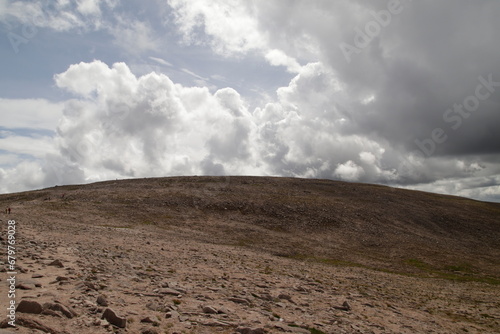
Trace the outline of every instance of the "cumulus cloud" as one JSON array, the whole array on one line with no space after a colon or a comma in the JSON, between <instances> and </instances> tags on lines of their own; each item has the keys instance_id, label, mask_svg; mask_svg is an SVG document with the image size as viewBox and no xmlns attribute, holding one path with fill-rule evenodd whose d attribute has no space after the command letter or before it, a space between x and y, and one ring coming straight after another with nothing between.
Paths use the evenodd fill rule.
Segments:
<instances>
[{"instance_id":1,"label":"cumulus cloud","mask_svg":"<svg viewBox=\"0 0 500 334\"><path fill-rule=\"evenodd\" d=\"M283 51L275 49L273 49L268 52L265 56L266 60L268 60L269 63L274 66L285 66L289 72L293 73L297 73L300 72L301 67L299 63L293 58L286 55Z\"/></svg>"},{"instance_id":2,"label":"cumulus cloud","mask_svg":"<svg viewBox=\"0 0 500 334\"><path fill-rule=\"evenodd\" d=\"M71 92L79 99L68 102L58 129L59 146L63 155L96 178L106 177L110 175L133 177L155 175L199 174L216 168L217 173L234 174L251 172L246 163L253 160L249 137L253 126L251 116L238 93L230 88L222 89L211 95L207 88L185 87L174 83L165 75L154 72L137 78L124 63L117 63L110 67L99 61L71 66L67 71L54 77L58 86Z\"/></svg>"}]
</instances>

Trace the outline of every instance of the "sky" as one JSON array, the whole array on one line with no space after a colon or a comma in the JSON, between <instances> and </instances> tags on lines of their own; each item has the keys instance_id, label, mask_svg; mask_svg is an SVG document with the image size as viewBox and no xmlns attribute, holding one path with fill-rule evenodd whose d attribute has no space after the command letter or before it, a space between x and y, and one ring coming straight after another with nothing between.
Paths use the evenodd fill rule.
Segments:
<instances>
[{"instance_id":1,"label":"sky","mask_svg":"<svg viewBox=\"0 0 500 334\"><path fill-rule=\"evenodd\" d=\"M58 0L22 1L0 0L0 193L8 193L66 184L80 184L112 179L185 175L264 175L330 179L381 184L500 202L500 14L500 0L309 0L160 0L138 1L98 0Z\"/></svg>"}]
</instances>

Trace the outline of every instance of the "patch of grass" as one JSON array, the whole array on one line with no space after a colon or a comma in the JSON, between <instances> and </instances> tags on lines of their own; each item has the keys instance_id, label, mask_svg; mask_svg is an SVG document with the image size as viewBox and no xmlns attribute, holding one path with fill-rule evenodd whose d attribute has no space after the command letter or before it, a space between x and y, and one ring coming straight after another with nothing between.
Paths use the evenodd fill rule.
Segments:
<instances>
[{"instance_id":1,"label":"patch of grass","mask_svg":"<svg viewBox=\"0 0 500 334\"><path fill-rule=\"evenodd\" d=\"M253 239L249 238L238 238L238 239L234 245L236 246L245 247L249 246L253 244Z\"/></svg>"},{"instance_id":2,"label":"patch of grass","mask_svg":"<svg viewBox=\"0 0 500 334\"><path fill-rule=\"evenodd\" d=\"M417 259L409 259L404 262L425 272L425 275L420 274L408 274L411 276L425 278L437 278L451 280L461 282L474 282L485 283L493 285L500 285L500 279L493 277L478 276L473 274L475 271L472 265L466 263L455 265L448 265L442 268L436 268L429 264Z\"/></svg>"},{"instance_id":3,"label":"patch of grass","mask_svg":"<svg viewBox=\"0 0 500 334\"><path fill-rule=\"evenodd\" d=\"M359 267L368 268L368 267L361 264L349 261L342 260L329 258L324 258L312 256L308 256L300 254L291 254L289 255L281 255L281 256L297 260L304 261L309 261L319 263L321 263L334 266L353 267Z\"/></svg>"},{"instance_id":4,"label":"patch of grass","mask_svg":"<svg viewBox=\"0 0 500 334\"><path fill-rule=\"evenodd\" d=\"M424 271L430 270L431 267L426 263L418 259L414 259L412 258L407 260L406 259L405 263L421 270L426 270Z\"/></svg>"},{"instance_id":5,"label":"patch of grass","mask_svg":"<svg viewBox=\"0 0 500 334\"><path fill-rule=\"evenodd\" d=\"M474 268L471 264L467 263L461 263L463 264L455 265L449 265L444 267L445 270L455 272L467 273L471 274L475 272Z\"/></svg>"},{"instance_id":6,"label":"patch of grass","mask_svg":"<svg viewBox=\"0 0 500 334\"><path fill-rule=\"evenodd\" d=\"M336 259L316 257L299 254L294 254L289 256L283 255L282 256L296 260L316 262L334 266L351 267L358 267L387 273L412 277L425 278L433 278L444 279L461 282L474 282L485 283L493 285L500 285L500 279L495 277L487 277L474 275L474 270L471 264L448 265L448 266L441 268L436 268L429 264L421 260L412 258L404 261L404 263L420 270L424 273L417 274L372 267L354 262Z\"/></svg>"}]
</instances>

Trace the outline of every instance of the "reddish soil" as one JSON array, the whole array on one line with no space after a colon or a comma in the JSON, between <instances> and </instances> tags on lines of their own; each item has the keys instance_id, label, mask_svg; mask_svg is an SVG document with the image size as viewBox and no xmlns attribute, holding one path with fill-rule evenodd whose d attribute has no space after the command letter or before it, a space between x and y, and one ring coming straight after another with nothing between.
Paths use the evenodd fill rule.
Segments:
<instances>
[{"instance_id":1,"label":"reddish soil","mask_svg":"<svg viewBox=\"0 0 500 334\"><path fill-rule=\"evenodd\" d=\"M12 208L12 214L2 214L1 245L7 243L7 220L16 220L16 306L20 307L16 313L17 329L0 329L0 333L200 333L390 333L500 333L500 204L373 185L309 179L257 177L174 177L114 181L78 186L66 186L0 196L0 206ZM0 309L7 315L8 298L7 249L3 246ZM110 319L108 307L116 313L116 319ZM58 259L63 267L49 265Z\"/></svg>"}]
</instances>

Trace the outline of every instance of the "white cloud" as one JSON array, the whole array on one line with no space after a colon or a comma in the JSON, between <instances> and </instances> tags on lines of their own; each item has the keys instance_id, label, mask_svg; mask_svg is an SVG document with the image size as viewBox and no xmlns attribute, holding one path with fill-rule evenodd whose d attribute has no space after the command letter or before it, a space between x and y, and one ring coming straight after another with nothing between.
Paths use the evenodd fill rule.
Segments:
<instances>
[{"instance_id":1,"label":"white cloud","mask_svg":"<svg viewBox=\"0 0 500 334\"><path fill-rule=\"evenodd\" d=\"M4 193L8 192L29 190L38 188L45 183L44 182L45 174L42 170L38 162L30 161L23 161L11 169L4 169L0 168L0 192Z\"/></svg>"},{"instance_id":2,"label":"white cloud","mask_svg":"<svg viewBox=\"0 0 500 334\"><path fill-rule=\"evenodd\" d=\"M181 68L181 71L195 78L202 80L204 82L208 80L208 78L205 78L185 68Z\"/></svg>"},{"instance_id":3,"label":"white cloud","mask_svg":"<svg viewBox=\"0 0 500 334\"><path fill-rule=\"evenodd\" d=\"M77 1L77 7L78 11L84 15L95 15L100 16L101 14L100 4L98 4L102 1L98 0L81 0Z\"/></svg>"},{"instance_id":4,"label":"white cloud","mask_svg":"<svg viewBox=\"0 0 500 334\"><path fill-rule=\"evenodd\" d=\"M91 63L82 62L78 64L71 65L68 70L61 74L55 75L54 79L58 87L63 88L77 95L89 98L94 95L102 99L106 97L108 94L129 96L133 93L137 83L135 77L124 63L115 63L111 69L105 64L99 61L95 61Z\"/></svg>"},{"instance_id":5,"label":"white cloud","mask_svg":"<svg viewBox=\"0 0 500 334\"><path fill-rule=\"evenodd\" d=\"M13 166L17 165L22 162L22 158L19 157L19 155L13 154L1 154L0 157L0 166Z\"/></svg>"},{"instance_id":6,"label":"white cloud","mask_svg":"<svg viewBox=\"0 0 500 334\"><path fill-rule=\"evenodd\" d=\"M364 172L363 168L357 165L352 161L350 160L346 162L338 165L334 172L334 176L340 178L341 180L354 181L359 181L360 177L364 174Z\"/></svg>"},{"instance_id":7,"label":"white cloud","mask_svg":"<svg viewBox=\"0 0 500 334\"><path fill-rule=\"evenodd\" d=\"M41 136L31 137L12 135L4 138L0 138L0 149L17 155L26 155L39 158L43 158L46 154L51 153L57 153L52 137Z\"/></svg>"},{"instance_id":8,"label":"white cloud","mask_svg":"<svg viewBox=\"0 0 500 334\"><path fill-rule=\"evenodd\" d=\"M169 0L168 3L174 9L174 13L179 30L186 42L196 44L209 43L217 53L224 55L243 54L253 50L261 50L267 43L266 36L259 31L258 22L256 18L252 15L252 4L245 1L233 0L229 1L217 0L208 2L203 0ZM205 36L198 34L199 29L203 29L205 34L211 38L207 41Z\"/></svg>"},{"instance_id":9,"label":"white cloud","mask_svg":"<svg viewBox=\"0 0 500 334\"><path fill-rule=\"evenodd\" d=\"M116 23L108 25L108 30L110 34L114 36L114 44L130 54L138 55L146 52L158 50L158 41L155 33L147 22L137 20L128 17L116 16Z\"/></svg>"},{"instance_id":10,"label":"white cloud","mask_svg":"<svg viewBox=\"0 0 500 334\"><path fill-rule=\"evenodd\" d=\"M465 177L459 178L448 178L424 184L419 184L406 187L409 189L432 192L472 198L489 201L500 202L500 174L495 175Z\"/></svg>"},{"instance_id":11,"label":"white cloud","mask_svg":"<svg viewBox=\"0 0 500 334\"><path fill-rule=\"evenodd\" d=\"M50 8L39 2L34 2L17 1L9 3L7 7L4 16L8 19L15 19L29 27L49 28L61 32L77 29L89 30L94 29L96 21L86 19L87 15L82 15L74 11L72 7L67 3L59 3L54 7Z\"/></svg>"},{"instance_id":12,"label":"white cloud","mask_svg":"<svg viewBox=\"0 0 500 334\"><path fill-rule=\"evenodd\" d=\"M273 49L268 52L265 56L265 57L271 65L276 66L285 66L289 72L293 73L297 73L300 72L301 67L299 63L293 58L286 55L283 51L275 49Z\"/></svg>"},{"instance_id":13,"label":"white cloud","mask_svg":"<svg viewBox=\"0 0 500 334\"><path fill-rule=\"evenodd\" d=\"M362 152L359 154L361 161L362 161L367 164L373 164L377 161L376 157L373 153L369 152Z\"/></svg>"},{"instance_id":14,"label":"white cloud","mask_svg":"<svg viewBox=\"0 0 500 334\"><path fill-rule=\"evenodd\" d=\"M67 104L58 131L62 155L75 163L90 176L89 170L95 179L113 172L121 176L137 176L175 174L202 174L208 156L213 164L223 164L225 173L243 173L250 170L253 163L249 142L252 120L240 96L233 90L220 90L213 95L205 88L187 88L172 82L167 76L153 73L140 77L135 77L124 63L115 64L110 68L101 62L72 65L67 71L56 76L56 85L82 97L82 101L74 101Z\"/></svg>"},{"instance_id":15,"label":"white cloud","mask_svg":"<svg viewBox=\"0 0 500 334\"><path fill-rule=\"evenodd\" d=\"M173 65L167 61L161 58L153 57L151 56L148 58L162 65L169 66L167 67L172 67Z\"/></svg>"},{"instance_id":16,"label":"white cloud","mask_svg":"<svg viewBox=\"0 0 500 334\"><path fill-rule=\"evenodd\" d=\"M39 33L38 28L46 28L58 32L76 32L82 35L89 32L104 31L114 37L113 43L125 52L134 55L149 51L156 50L158 46L157 37L147 21L141 21L126 15L121 10L117 10L119 2L115 0L79 0L75 1L41 2L18 1L2 3L4 10L0 15L0 19L11 24L22 25L17 30L23 35L16 38L31 39ZM103 9L110 9L114 11L114 16L103 15Z\"/></svg>"},{"instance_id":17,"label":"white cloud","mask_svg":"<svg viewBox=\"0 0 500 334\"><path fill-rule=\"evenodd\" d=\"M27 99L23 100L7 99L0 98L0 109L1 125L6 128L25 128L51 130L54 131L58 121L62 115L63 103L55 103L42 99Z\"/></svg>"}]
</instances>

